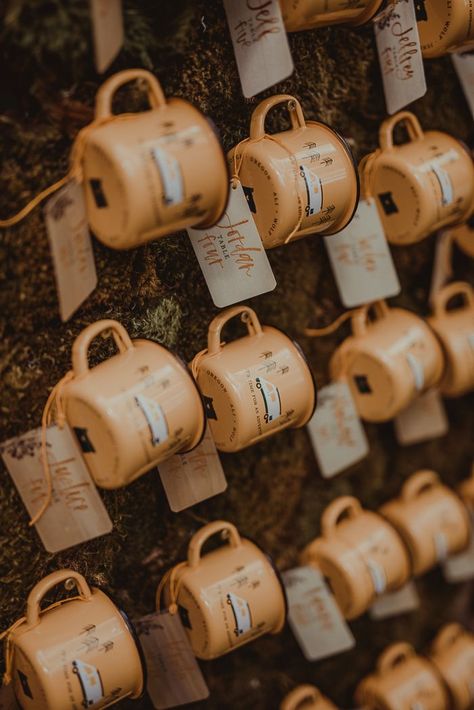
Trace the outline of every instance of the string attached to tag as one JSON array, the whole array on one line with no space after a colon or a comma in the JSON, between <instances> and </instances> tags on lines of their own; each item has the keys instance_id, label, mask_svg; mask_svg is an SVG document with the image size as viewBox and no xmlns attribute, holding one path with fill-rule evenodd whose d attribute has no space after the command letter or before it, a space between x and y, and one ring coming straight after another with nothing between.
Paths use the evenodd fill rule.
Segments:
<instances>
[{"instance_id":1,"label":"string attached to tag","mask_svg":"<svg viewBox=\"0 0 474 710\"><path fill-rule=\"evenodd\" d=\"M275 143L287 153L293 166L296 186L296 192L298 196L298 203L299 217L296 225L285 239L284 244L289 243L294 236L299 230L303 221L304 213L301 199L299 195L299 184L298 182L299 168L297 161L293 153L280 141L275 136L265 133L261 137L253 139L246 138L241 141L235 146L233 154L233 172L231 176L231 184L234 190L240 180L239 174L241 170L246 151L249 145L257 143L263 140L270 140ZM242 146L244 146L239 156L237 156L238 150Z\"/></svg>"},{"instance_id":2,"label":"string attached to tag","mask_svg":"<svg viewBox=\"0 0 474 710\"><path fill-rule=\"evenodd\" d=\"M317 329L311 328L307 328L303 331L306 336L313 337L321 337L332 333L339 329L340 326L349 319L356 315L366 313L369 306L363 306L361 307L349 310L340 315L335 321L327 326Z\"/></svg>"},{"instance_id":3,"label":"string attached to tag","mask_svg":"<svg viewBox=\"0 0 474 710\"><path fill-rule=\"evenodd\" d=\"M13 645L11 641L14 631L27 622L27 616L20 618L7 629L0 634L0 641L5 639L5 671L3 677L3 684L7 685L11 682L12 678L11 674L13 661ZM76 595L58 601L47 607L39 610L39 614L41 615L67 602L75 600L80 600L85 601L83 596Z\"/></svg>"},{"instance_id":4,"label":"string attached to tag","mask_svg":"<svg viewBox=\"0 0 474 710\"><path fill-rule=\"evenodd\" d=\"M179 571L188 565L187 561L179 563L166 572L159 584L157 591L156 600L158 609L161 610L161 599L163 591L167 583L169 582L169 587L170 603L168 609L170 614L176 614L178 610L177 600L181 583L182 577L176 578Z\"/></svg>"},{"instance_id":5,"label":"string attached to tag","mask_svg":"<svg viewBox=\"0 0 474 710\"><path fill-rule=\"evenodd\" d=\"M52 495L52 479L47 449L47 429L51 425L53 417L53 406L55 409L54 418L58 428L63 429L65 421L65 415L62 400L62 388L75 377L73 371L69 371L52 389L44 408L42 416L41 429L41 448L40 455L45 479L47 487L46 498L38 512L33 516L29 522L30 527L35 525L41 518L51 503Z\"/></svg>"}]
</instances>

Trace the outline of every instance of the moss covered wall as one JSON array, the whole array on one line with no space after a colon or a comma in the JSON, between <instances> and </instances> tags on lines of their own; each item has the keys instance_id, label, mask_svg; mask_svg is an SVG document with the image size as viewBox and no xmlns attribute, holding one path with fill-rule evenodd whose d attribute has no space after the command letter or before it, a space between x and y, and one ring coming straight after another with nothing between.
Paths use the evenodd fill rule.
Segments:
<instances>
[{"instance_id":1,"label":"moss covered wall","mask_svg":"<svg viewBox=\"0 0 474 710\"><path fill-rule=\"evenodd\" d=\"M295 564L298 549L317 534L322 508L337 495L355 492L367 506L375 507L399 490L402 479L421 466L436 468L451 485L467 475L473 452L474 415L471 398L448 402L451 430L445 438L404 449L397 446L391 425L367 427L372 452L364 462L330 482L321 478L305 431L287 432L237 455L222 455L229 486L227 493L178 515L170 512L157 473L151 472L124 490L103 494L115 527L112 534L54 556L47 554L27 522L27 515L5 471L0 489L0 616L2 628L21 615L26 595L33 582L60 566L72 566L112 593L132 616L152 611L156 586L164 570L183 557L187 539L204 522L221 517L229 519L273 553L281 569ZM208 321L216 313L186 235L181 233L128 253L115 253L94 242L99 284L94 293L67 324L60 323L50 256L40 209L19 226L0 234L0 370L2 378L0 417L2 440L37 426L49 390L69 367L71 342L84 326L104 316L122 321L134 336L154 337L189 358L204 346ZM3 0L0 58L0 215L11 214L41 188L65 174L71 142L78 129L89 121L95 92L101 80L93 69L87 6L84 0ZM351 707L351 695L357 680L371 668L379 649L392 640L406 638L421 648L444 620L467 611L470 587L448 588L437 571L420 581L423 603L417 614L377 624L363 618L352 625L359 644L353 652L317 664L306 663L288 629L279 638L265 638L221 660L203 665L212 696L203 708L275 708L283 694L299 681L315 682L342 707ZM156 72L167 94L187 97L215 120L226 150L246 135L254 102L243 99L220 0L124 0L127 44L109 72L138 65ZM309 118L327 121L352 140L358 158L375 146L378 125L384 116L384 104L371 27L357 31L335 28L296 34L289 37L296 69L291 79L265 93L295 93ZM277 290L252 302L264 322L280 327L299 339L309 356L319 386L325 384L328 356L347 332L344 327L336 336L311 342L300 335L306 325L325 325L342 311L325 250L317 236L268 253L278 283ZM413 107L425 126L445 130L467 140L473 125L449 59L427 62L428 94ZM393 250L403 290L394 303L425 313L435 241L431 238L416 246ZM455 276L473 280L472 262L455 252ZM138 90L130 89L119 101L119 107L130 109L142 106ZM277 111L269 119L270 131L284 126ZM99 344L94 353L100 359L106 346ZM145 698L138 707L152 707Z\"/></svg>"}]
</instances>

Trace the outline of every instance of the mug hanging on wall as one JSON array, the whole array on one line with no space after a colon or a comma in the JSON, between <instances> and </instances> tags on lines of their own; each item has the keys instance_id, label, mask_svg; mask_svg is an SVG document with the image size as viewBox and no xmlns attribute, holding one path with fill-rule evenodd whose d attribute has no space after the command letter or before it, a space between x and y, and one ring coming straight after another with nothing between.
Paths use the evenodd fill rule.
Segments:
<instances>
[{"instance_id":1,"label":"mug hanging on wall","mask_svg":"<svg viewBox=\"0 0 474 710\"><path fill-rule=\"evenodd\" d=\"M433 315L428 321L438 338L444 351L445 366L444 371L439 387L442 394L451 397L459 396L474 389L474 291L468 283L462 282L456 282L447 285L435 294L433 301ZM448 309L449 302L456 297L461 297L464 305L452 309Z\"/></svg>"},{"instance_id":2,"label":"mug hanging on wall","mask_svg":"<svg viewBox=\"0 0 474 710\"><path fill-rule=\"evenodd\" d=\"M470 539L470 522L467 510L461 499L449 488L442 484L437 474L433 471L423 470L412 475L404 483L399 497L391 500L380 508L380 512L396 529L405 543L410 553L413 574L417 576L424 574L449 556L466 548Z\"/></svg>"},{"instance_id":3,"label":"mug hanging on wall","mask_svg":"<svg viewBox=\"0 0 474 710\"><path fill-rule=\"evenodd\" d=\"M107 246L118 249L128 249L188 227L206 228L218 222L227 204L229 182L224 153L213 126L199 110L188 102L178 98L165 99L161 86L150 72L140 69L121 71L106 80L97 93L95 122L85 130L77 145L82 150L81 161L89 224L96 236ZM139 79L144 80L148 85L149 110L132 114L112 115L112 100L117 89L124 84Z\"/></svg>"},{"instance_id":4,"label":"mug hanging on wall","mask_svg":"<svg viewBox=\"0 0 474 710\"><path fill-rule=\"evenodd\" d=\"M410 561L405 545L395 530L378 514L364 509L356 498L345 496L333 501L325 510L321 519L321 536L307 546L301 556L301 563L315 565L328 580L337 602L345 618L352 619L362 615L372 604L378 595L399 589L410 577Z\"/></svg>"},{"instance_id":5,"label":"mug hanging on wall","mask_svg":"<svg viewBox=\"0 0 474 710\"><path fill-rule=\"evenodd\" d=\"M139 643L128 619L103 592L96 588L90 588L83 576L72 570L64 569L48 575L33 588L28 597L25 617L17 622L7 634L7 676L12 678L15 695L23 710L62 710L82 707L105 708L127 698L137 698L142 694L144 686L144 669ZM78 596L68 598L45 609L40 609L41 601L52 588L65 581L73 581L78 591Z\"/></svg>"},{"instance_id":6,"label":"mug hanging on wall","mask_svg":"<svg viewBox=\"0 0 474 710\"><path fill-rule=\"evenodd\" d=\"M358 705L370 710L414 710L418 708L425 710L446 710L449 706L448 698L443 684L436 670L428 660L416 654L411 645L402 642L391 645L380 656L377 663L376 672L364 679L359 685L356 690L355 698Z\"/></svg>"},{"instance_id":7,"label":"mug hanging on wall","mask_svg":"<svg viewBox=\"0 0 474 710\"><path fill-rule=\"evenodd\" d=\"M473 707L474 701L474 635L455 622L444 627L438 634L433 643L430 656L440 675L443 679L449 691L452 710L468 710Z\"/></svg>"},{"instance_id":8,"label":"mug hanging on wall","mask_svg":"<svg viewBox=\"0 0 474 710\"><path fill-rule=\"evenodd\" d=\"M472 158L465 146L450 135L437 131L423 131L415 115L404 110L383 122L379 130L380 149L373 153L364 161L366 176L377 205L386 236L390 243L402 245L417 242L443 227L462 222L469 218L474 202L474 166ZM403 123L407 129L409 140L405 144L394 145L393 132L398 123Z\"/></svg>"},{"instance_id":9,"label":"mug hanging on wall","mask_svg":"<svg viewBox=\"0 0 474 710\"><path fill-rule=\"evenodd\" d=\"M359 177L350 149L342 137L332 129L322 123L305 120L300 103L291 95L276 95L262 101L252 113L249 139L239 144L229 152L228 157L234 176L240 180L264 247L268 249L282 245L310 234L330 235L342 230L351 220L357 207L359 195ZM265 133L265 121L268 111L279 104L285 104L288 110L292 127L285 131L271 135Z\"/></svg>"},{"instance_id":10,"label":"mug hanging on wall","mask_svg":"<svg viewBox=\"0 0 474 710\"><path fill-rule=\"evenodd\" d=\"M403 309L389 308L384 301L378 301L371 307L364 307L358 310L351 319L352 333L336 350L330 361L330 371L333 379L347 379L359 414L366 421L379 422L391 419L410 404L417 396L437 383L443 371L443 354L436 337L424 320L412 312ZM369 316L372 309L374 316L372 321Z\"/></svg>"},{"instance_id":11,"label":"mug hanging on wall","mask_svg":"<svg viewBox=\"0 0 474 710\"><path fill-rule=\"evenodd\" d=\"M358 26L368 23L375 16L385 0L280 0L280 5L285 26L288 32L317 28L337 24L346 24L354 26Z\"/></svg>"},{"instance_id":12,"label":"mug hanging on wall","mask_svg":"<svg viewBox=\"0 0 474 710\"><path fill-rule=\"evenodd\" d=\"M72 376L62 386L60 395L65 419L76 435L87 465L96 484L103 488L117 488L128 484L136 478L176 453L188 451L200 442L205 430L205 416L200 394L190 373L182 362L163 346L148 340L131 340L123 326L115 320L102 320L92 324L83 330L74 342L72 350ZM88 350L93 339L108 330L113 336L119 352L90 369L88 363Z\"/></svg>"},{"instance_id":13,"label":"mug hanging on wall","mask_svg":"<svg viewBox=\"0 0 474 710\"><path fill-rule=\"evenodd\" d=\"M270 558L256 545L248 539L241 538L235 526L225 521L215 521L204 526L192 538L189 544L187 562L180 563L166 574L157 589L157 608L161 609L161 597L163 592L165 606L169 607L171 613L179 612L194 653L198 658L208 660L221 656L267 633L274 634L281 632L285 622L287 609L286 596L282 582ZM226 536L226 543L202 556L202 547L210 537L220 533Z\"/></svg>"},{"instance_id":14,"label":"mug hanging on wall","mask_svg":"<svg viewBox=\"0 0 474 710\"><path fill-rule=\"evenodd\" d=\"M473 48L474 43L473 0L416 0L415 6L418 30L423 57L428 58L439 57L451 52Z\"/></svg>"},{"instance_id":15,"label":"mug hanging on wall","mask_svg":"<svg viewBox=\"0 0 474 710\"><path fill-rule=\"evenodd\" d=\"M336 706L318 690L315 686L309 685L301 685L292 690L283 700L280 706L280 710L337 710Z\"/></svg>"},{"instance_id":16,"label":"mug hanging on wall","mask_svg":"<svg viewBox=\"0 0 474 710\"><path fill-rule=\"evenodd\" d=\"M227 309L214 318L209 327L208 336L208 348L193 359L192 368L205 403L207 418L217 449L229 452L240 450L284 429L304 426L313 414L316 403L315 385L308 365L298 345L281 331L269 326L262 326L255 312L247 306L236 306ZM221 330L228 321L240 314L247 325L248 335L225 344L221 342Z\"/></svg>"}]
</instances>

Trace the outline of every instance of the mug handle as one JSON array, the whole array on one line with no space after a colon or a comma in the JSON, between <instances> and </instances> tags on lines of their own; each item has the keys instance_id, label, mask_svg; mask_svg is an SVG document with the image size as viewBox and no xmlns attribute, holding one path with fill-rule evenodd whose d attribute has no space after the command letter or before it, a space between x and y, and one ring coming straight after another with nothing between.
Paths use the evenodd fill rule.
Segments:
<instances>
[{"instance_id":1,"label":"mug handle","mask_svg":"<svg viewBox=\"0 0 474 710\"><path fill-rule=\"evenodd\" d=\"M348 513L351 518L354 518L362 513L363 510L359 500L357 498L350 496L343 496L334 500L324 511L321 518L321 531L323 537L328 537L332 534L339 523L341 517L344 513Z\"/></svg>"},{"instance_id":2,"label":"mug handle","mask_svg":"<svg viewBox=\"0 0 474 710\"><path fill-rule=\"evenodd\" d=\"M457 623L450 623L443 627L437 635L432 645L432 653L437 653L443 650L450 645L465 633L464 627Z\"/></svg>"},{"instance_id":3,"label":"mug handle","mask_svg":"<svg viewBox=\"0 0 474 710\"><path fill-rule=\"evenodd\" d=\"M369 314L372 308L377 320L380 320L388 315L390 309L384 300L380 300L359 309L354 315L351 320L352 333L357 337L360 337L366 334L367 330L367 326L369 319Z\"/></svg>"},{"instance_id":4,"label":"mug handle","mask_svg":"<svg viewBox=\"0 0 474 710\"><path fill-rule=\"evenodd\" d=\"M424 138L424 133L416 116L412 113L408 111L402 111L387 119L381 124L379 131L379 140L380 146L383 151L393 150L394 146L393 141L393 132L396 126L403 121L406 125L410 141L418 140Z\"/></svg>"},{"instance_id":5,"label":"mug handle","mask_svg":"<svg viewBox=\"0 0 474 710\"><path fill-rule=\"evenodd\" d=\"M72 349L72 365L75 376L84 375L89 371L88 358L88 349L93 339L106 330L111 330L118 349L121 353L134 348L133 343L125 328L118 322L114 320L105 319L95 322L84 329L74 341Z\"/></svg>"},{"instance_id":6,"label":"mug handle","mask_svg":"<svg viewBox=\"0 0 474 710\"><path fill-rule=\"evenodd\" d=\"M278 105L283 103L287 103L287 107L293 129L300 128L304 128L306 124L301 105L297 99L290 95L284 94L279 94L263 100L255 109L252 114L250 126L250 140L257 140L261 138L265 135L265 120L269 110Z\"/></svg>"},{"instance_id":7,"label":"mug handle","mask_svg":"<svg viewBox=\"0 0 474 710\"><path fill-rule=\"evenodd\" d=\"M206 525L196 532L190 541L188 549L188 565L194 569L199 565L202 547L207 540L212 536L221 532L228 532L231 547L236 548L241 547L241 539L237 528L231 523L224 521L215 521Z\"/></svg>"},{"instance_id":8,"label":"mug handle","mask_svg":"<svg viewBox=\"0 0 474 710\"><path fill-rule=\"evenodd\" d=\"M411 645L405 642L400 642L392 645L382 653L377 662L377 671L380 673L384 673L392 669L400 663L407 660L415 655L415 651Z\"/></svg>"},{"instance_id":9,"label":"mug handle","mask_svg":"<svg viewBox=\"0 0 474 710\"><path fill-rule=\"evenodd\" d=\"M29 627L36 626L40 620L40 603L47 592L57 585L69 579L74 580L80 595L83 600L88 601L92 598L92 593L90 588L84 577L80 574L70 569L62 569L54 572L50 574L34 586L29 595L27 601L26 620Z\"/></svg>"},{"instance_id":10,"label":"mug handle","mask_svg":"<svg viewBox=\"0 0 474 710\"><path fill-rule=\"evenodd\" d=\"M411 500L417 497L423 490L434 487L440 484L440 480L438 475L436 472L429 470L421 470L412 475L404 484L402 487L402 498L407 501Z\"/></svg>"},{"instance_id":11,"label":"mug handle","mask_svg":"<svg viewBox=\"0 0 474 710\"><path fill-rule=\"evenodd\" d=\"M321 700L322 696L319 690L315 687L311 685L303 685L296 688L291 692L287 696L282 703L280 710L296 710L303 702L312 700L316 702Z\"/></svg>"},{"instance_id":12,"label":"mug handle","mask_svg":"<svg viewBox=\"0 0 474 710\"><path fill-rule=\"evenodd\" d=\"M135 80L142 79L146 81L148 85L148 98L152 108L156 108L166 105L166 100L162 88L155 76L149 71L142 69L130 69L116 73L104 82L97 92L95 106L95 113L96 119L100 119L107 118L112 115L112 102L115 92L123 85Z\"/></svg>"},{"instance_id":13,"label":"mug handle","mask_svg":"<svg viewBox=\"0 0 474 710\"><path fill-rule=\"evenodd\" d=\"M222 329L227 322L236 316L242 314L242 320L246 323L249 335L258 335L262 333L262 327L254 310L247 306L235 306L227 309L212 320L209 326L208 335L208 355L219 353L221 349L221 333Z\"/></svg>"},{"instance_id":14,"label":"mug handle","mask_svg":"<svg viewBox=\"0 0 474 710\"><path fill-rule=\"evenodd\" d=\"M447 285L435 294L433 301L435 306L433 308L435 317L440 317L446 312L449 301L456 295L460 295L464 296L466 307L470 308L474 308L474 291L468 282L454 282Z\"/></svg>"}]
</instances>

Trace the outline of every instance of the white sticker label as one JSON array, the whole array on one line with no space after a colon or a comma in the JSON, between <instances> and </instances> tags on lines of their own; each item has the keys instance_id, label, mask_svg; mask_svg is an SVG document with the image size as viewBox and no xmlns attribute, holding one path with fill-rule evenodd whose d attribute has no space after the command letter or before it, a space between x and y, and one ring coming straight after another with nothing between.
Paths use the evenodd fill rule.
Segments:
<instances>
[{"instance_id":1,"label":"white sticker label","mask_svg":"<svg viewBox=\"0 0 474 710\"><path fill-rule=\"evenodd\" d=\"M374 19L374 28L388 114L393 114L424 95L427 89L414 4L413 0L395 0Z\"/></svg>"},{"instance_id":2,"label":"white sticker label","mask_svg":"<svg viewBox=\"0 0 474 710\"><path fill-rule=\"evenodd\" d=\"M313 416L307 425L308 431L322 475L326 478L332 477L362 459L368 454L369 446L348 385L344 382L336 382L323 387L318 393L318 405Z\"/></svg>"},{"instance_id":3,"label":"white sticker label","mask_svg":"<svg viewBox=\"0 0 474 710\"><path fill-rule=\"evenodd\" d=\"M83 188L76 181L72 180L47 201L44 211L46 224L55 273L61 319L66 322L94 289L97 283L96 269L87 219Z\"/></svg>"},{"instance_id":4,"label":"white sticker label","mask_svg":"<svg viewBox=\"0 0 474 710\"><path fill-rule=\"evenodd\" d=\"M334 598L331 594L320 571L313 567L305 566L285 571L282 575L288 599L288 621L298 643L307 660L314 661L329 657L355 647L355 640Z\"/></svg>"},{"instance_id":5,"label":"white sticker label","mask_svg":"<svg viewBox=\"0 0 474 710\"><path fill-rule=\"evenodd\" d=\"M247 202L242 186L239 182L235 190L231 188L226 212L217 225L205 230L187 229L189 236L214 303L218 307L222 308L273 290L276 285L276 281Z\"/></svg>"},{"instance_id":6,"label":"white sticker label","mask_svg":"<svg viewBox=\"0 0 474 710\"><path fill-rule=\"evenodd\" d=\"M159 171L163 188L163 199L167 207L182 203L184 199L184 187L180 164L174 155L159 146L152 147L152 154Z\"/></svg>"},{"instance_id":7,"label":"white sticker label","mask_svg":"<svg viewBox=\"0 0 474 710\"><path fill-rule=\"evenodd\" d=\"M448 432L449 426L443 402L437 390L430 390L418 396L418 397L394 419L394 423L397 440L401 445L409 445L427 441L444 436Z\"/></svg>"},{"instance_id":8,"label":"white sticker label","mask_svg":"<svg viewBox=\"0 0 474 710\"><path fill-rule=\"evenodd\" d=\"M443 565L443 572L446 579L449 583L458 583L468 581L474 578L474 511L470 512L471 526L470 545L463 551L454 555L449 556L445 561Z\"/></svg>"},{"instance_id":9,"label":"white sticker label","mask_svg":"<svg viewBox=\"0 0 474 710\"><path fill-rule=\"evenodd\" d=\"M463 53L457 53L452 55L452 60L463 90L472 115L474 119L474 52L467 52Z\"/></svg>"},{"instance_id":10,"label":"white sticker label","mask_svg":"<svg viewBox=\"0 0 474 710\"><path fill-rule=\"evenodd\" d=\"M287 36L281 13L279 0L223 0L244 97L250 98L289 77L294 69Z\"/></svg>"},{"instance_id":11,"label":"white sticker label","mask_svg":"<svg viewBox=\"0 0 474 710\"><path fill-rule=\"evenodd\" d=\"M386 575L384 570L382 566L373 560L368 560L367 565L374 587L375 592L378 596L385 592L387 584Z\"/></svg>"},{"instance_id":12,"label":"white sticker label","mask_svg":"<svg viewBox=\"0 0 474 710\"><path fill-rule=\"evenodd\" d=\"M413 374L415 385L416 390L420 392L423 390L425 380L423 366L413 353L407 353L406 358L410 368Z\"/></svg>"},{"instance_id":13,"label":"white sticker label","mask_svg":"<svg viewBox=\"0 0 474 710\"><path fill-rule=\"evenodd\" d=\"M431 278L429 301L432 307L436 295L453 276L452 257L452 234L448 231L442 231L437 235L433 268Z\"/></svg>"},{"instance_id":14,"label":"white sticker label","mask_svg":"<svg viewBox=\"0 0 474 710\"><path fill-rule=\"evenodd\" d=\"M448 541L446 535L442 532L437 532L434 536L434 542L436 553L436 558L438 562L443 562L447 559L448 555Z\"/></svg>"},{"instance_id":15,"label":"white sticker label","mask_svg":"<svg viewBox=\"0 0 474 710\"><path fill-rule=\"evenodd\" d=\"M452 204L454 199L454 192L452 183L451 179L449 175L443 168L438 165L433 165L432 170L436 177L439 183L441 191L442 200L442 204L445 206Z\"/></svg>"},{"instance_id":16,"label":"white sticker label","mask_svg":"<svg viewBox=\"0 0 474 710\"><path fill-rule=\"evenodd\" d=\"M99 73L105 72L117 55L123 45L124 39L124 28L122 6L122 0L90 0L96 68Z\"/></svg>"},{"instance_id":17,"label":"white sticker label","mask_svg":"<svg viewBox=\"0 0 474 710\"><path fill-rule=\"evenodd\" d=\"M167 612L158 612L144 617L134 623L145 657L147 669L147 690L154 708L161 710L203 700L209 696L209 691L197 662L192 651L189 641L178 614L171 615Z\"/></svg>"},{"instance_id":18,"label":"white sticker label","mask_svg":"<svg viewBox=\"0 0 474 710\"><path fill-rule=\"evenodd\" d=\"M374 199L360 200L356 213L351 222L338 234L324 238L325 243L342 302L347 307L352 307L397 295L400 291L400 284Z\"/></svg>"},{"instance_id":19,"label":"white sticker label","mask_svg":"<svg viewBox=\"0 0 474 710\"><path fill-rule=\"evenodd\" d=\"M229 592L227 595L227 603L231 606L235 621L235 627L234 632L236 636L241 636L252 629L252 618L249 604L245 599L233 593Z\"/></svg>"},{"instance_id":20,"label":"white sticker label","mask_svg":"<svg viewBox=\"0 0 474 710\"><path fill-rule=\"evenodd\" d=\"M49 552L61 551L110 532L112 528L112 523L96 488L87 469L75 438L66 424L62 430L53 425L47 429L47 449L53 487L51 504L35 526L45 548ZM37 429L7 441L0 445L0 453L28 512L32 516L38 512L46 498L47 488L41 458L41 429Z\"/></svg>"},{"instance_id":21,"label":"white sticker label","mask_svg":"<svg viewBox=\"0 0 474 710\"><path fill-rule=\"evenodd\" d=\"M369 610L370 617L376 620L388 618L411 612L419 608L420 602L414 581L410 581L397 591L385 593L375 601Z\"/></svg>"},{"instance_id":22,"label":"white sticker label","mask_svg":"<svg viewBox=\"0 0 474 710\"><path fill-rule=\"evenodd\" d=\"M207 426L203 440L194 450L188 453L175 455L159 465L159 474L165 490L171 510L178 512L225 491L227 487L227 483L220 459L210 432Z\"/></svg>"},{"instance_id":23,"label":"white sticker label","mask_svg":"<svg viewBox=\"0 0 474 710\"><path fill-rule=\"evenodd\" d=\"M169 430L163 410L159 403L149 397L142 394L135 395L135 400L145 417L150 430L152 446L155 446L164 443L169 437Z\"/></svg>"},{"instance_id":24,"label":"white sticker label","mask_svg":"<svg viewBox=\"0 0 474 710\"><path fill-rule=\"evenodd\" d=\"M306 216L308 217L320 213L322 206L322 186L320 177L308 167L304 165L300 165L300 171L305 183L307 196L307 201Z\"/></svg>"}]
</instances>

